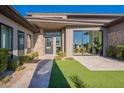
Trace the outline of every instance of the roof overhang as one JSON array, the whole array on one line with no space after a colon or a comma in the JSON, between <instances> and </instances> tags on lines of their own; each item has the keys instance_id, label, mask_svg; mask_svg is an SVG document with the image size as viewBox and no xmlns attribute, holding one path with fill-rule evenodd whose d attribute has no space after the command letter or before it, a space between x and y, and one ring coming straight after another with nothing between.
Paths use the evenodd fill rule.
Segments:
<instances>
[{"instance_id":1,"label":"roof overhang","mask_svg":"<svg viewBox=\"0 0 124 93\"><path fill-rule=\"evenodd\" d=\"M13 7L5 5L1 5L0 8L0 13L7 17L11 19L22 26L33 32L40 32L38 31L40 30L33 25L29 23L31 22L29 22L18 13Z\"/></svg>"},{"instance_id":2,"label":"roof overhang","mask_svg":"<svg viewBox=\"0 0 124 93\"><path fill-rule=\"evenodd\" d=\"M89 27L87 26L92 27L100 27L104 25L104 23L102 22L95 22L85 21L75 20L61 19L48 19L44 18L32 17L26 17L27 20L41 28L48 29L59 29L70 26L77 27L84 27L82 26Z\"/></svg>"},{"instance_id":3,"label":"roof overhang","mask_svg":"<svg viewBox=\"0 0 124 93\"><path fill-rule=\"evenodd\" d=\"M110 27L124 22L124 17L120 17L114 20L109 23L105 24L104 27Z\"/></svg>"}]
</instances>

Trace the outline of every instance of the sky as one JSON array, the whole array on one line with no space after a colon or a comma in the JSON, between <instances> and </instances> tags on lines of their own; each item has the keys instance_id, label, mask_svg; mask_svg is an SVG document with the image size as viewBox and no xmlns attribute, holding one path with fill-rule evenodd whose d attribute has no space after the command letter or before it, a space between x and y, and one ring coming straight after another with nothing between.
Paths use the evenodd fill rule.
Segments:
<instances>
[{"instance_id":1,"label":"sky","mask_svg":"<svg viewBox=\"0 0 124 93\"><path fill-rule=\"evenodd\" d=\"M74 32L74 44L85 44L89 43L89 37L90 39L89 35L85 35L86 32L76 31L78 32Z\"/></svg>"},{"instance_id":2,"label":"sky","mask_svg":"<svg viewBox=\"0 0 124 93\"><path fill-rule=\"evenodd\" d=\"M101 13L108 14L106 13L113 14L123 14L124 12L124 5L118 6L120 5L110 5L112 6L108 5L109 6L105 5L13 5L13 6L21 15L26 16L26 12L63 12L70 13L68 12L81 13L92 13L99 14L97 13L103 14Z\"/></svg>"}]
</instances>

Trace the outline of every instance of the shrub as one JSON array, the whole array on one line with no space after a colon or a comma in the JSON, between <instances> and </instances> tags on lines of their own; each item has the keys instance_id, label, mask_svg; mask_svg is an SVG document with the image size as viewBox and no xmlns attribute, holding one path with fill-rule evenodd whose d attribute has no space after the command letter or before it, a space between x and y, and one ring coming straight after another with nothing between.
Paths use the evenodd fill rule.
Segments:
<instances>
[{"instance_id":1,"label":"shrub","mask_svg":"<svg viewBox=\"0 0 124 93\"><path fill-rule=\"evenodd\" d=\"M15 71L16 69L19 65L19 60L18 59L15 59L11 60L8 64L8 69L11 70Z\"/></svg>"},{"instance_id":2,"label":"shrub","mask_svg":"<svg viewBox=\"0 0 124 93\"><path fill-rule=\"evenodd\" d=\"M107 56L110 57L115 57L116 53L116 47L112 46L109 46L107 50Z\"/></svg>"},{"instance_id":3,"label":"shrub","mask_svg":"<svg viewBox=\"0 0 124 93\"><path fill-rule=\"evenodd\" d=\"M118 53L117 52L116 57L117 59L122 60L123 56L122 57L122 52Z\"/></svg>"},{"instance_id":4,"label":"shrub","mask_svg":"<svg viewBox=\"0 0 124 93\"><path fill-rule=\"evenodd\" d=\"M32 60L38 56L37 53L38 52L34 52L27 54L27 55L30 61L31 60Z\"/></svg>"},{"instance_id":5,"label":"shrub","mask_svg":"<svg viewBox=\"0 0 124 93\"><path fill-rule=\"evenodd\" d=\"M123 60L124 56L124 45L117 45L116 50L117 50L116 53L116 58L120 60Z\"/></svg>"},{"instance_id":6,"label":"shrub","mask_svg":"<svg viewBox=\"0 0 124 93\"><path fill-rule=\"evenodd\" d=\"M7 69L8 57L9 54L8 49L0 49L0 72L3 72Z\"/></svg>"},{"instance_id":7,"label":"shrub","mask_svg":"<svg viewBox=\"0 0 124 93\"><path fill-rule=\"evenodd\" d=\"M28 56L20 56L19 59L19 65L23 65L28 59Z\"/></svg>"},{"instance_id":8,"label":"shrub","mask_svg":"<svg viewBox=\"0 0 124 93\"><path fill-rule=\"evenodd\" d=\"M31 61L37 57L38 57L38 53L37 52L34 52L30 53L26 55L19 57L20 65L24 65L23 64Z\"/></svg>"},{"instance_id":9,"label":"shrub","mask_svg":"<svg viewBox=\"0 0 124 93\"><path fill-rule=\"evenodd\" d=\"M62 51L59 51L58 54L59 57L64 57L65 55L66 54Z\"/></svg>"},{"instance_id":10,"label":"shrub","mask_svg":"<svg viewBox=\"0 0 124 93\"><path fill-rule=\"evenodd\" d=\"M35 54L31 53L27 55L29 59L29 60L33 60L34 59L34 55Z\"/></svg>"},{"instance_id":11,"label":"shrub","mask_svg":"<svg viewBox=\"0 0 124 93\"><path fill-rule=\"evenodd\" d=\"M123 60L124 58L124 45L116 45L118 46L113 47L115 46L109 46L109 48L107 50L107 55L110 57L114 57L120 60Z\"/></svg>"},{"instance_id":12,"label":"shrub","mask_svg":"<svg viewBox=\"0 0 124 93\"><path fill-rule=\"evenodd\" d=\"M34 52L35 56L36 59L38 56L38 52Z\"/></svg>"}]
</instances>

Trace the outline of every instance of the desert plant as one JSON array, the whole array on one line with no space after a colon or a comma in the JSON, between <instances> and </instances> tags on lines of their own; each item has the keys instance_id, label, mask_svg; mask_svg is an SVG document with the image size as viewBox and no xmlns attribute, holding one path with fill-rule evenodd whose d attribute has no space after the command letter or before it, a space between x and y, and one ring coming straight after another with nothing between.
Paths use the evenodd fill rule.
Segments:
<instances>
[{"instance_id":1,"label":"desert plant","mask_svg":"<svg viewBox=\"0 0 124 93\"><path fill-rule=\"evenodd\" d=\"M28 56L24 55L26 56L20 56L19 59L19 65L23 65L25 62L29 60Z\"/></svg>"},{"instance_id":2,"label":"desert plant","mask_svg":"<svg viewBox=\"0 0 124 93\"><path fill-rule=\"evenodd\" d=\"M8 54L8 49L0 49L0 72L4 72L7 68L8 58L9 52Z\"/></svg>"},{"instance_id":3,"label":"desert plant","mask_svg":"<svg viewBox=\"0 0 124 93\"><path fill-rule=\"evenodd\" d=\"M71 75L73 76L69 76L69 79L74 83L75 87L80 88L85 88L85 86L86 86L84 82L80 79L79 78L77 75Z\"/></svg>"},{"instance_id":4,"label":"desert plant","mask_svg":"<svg viewBox=\"0 0 124 93\"><path fill-rule=\"evenodd\" d=\"M31 53L27 55L29 58L29 60L33 60L35 57L34 53Z\"/></svg>"},{"instance_id":5,"label":"desert plant","mask_svg":"<svg viewBox=\"0 0 124 93\"><path fill-rule=\"evenodd\" d=\"M11 70L15 71L16 69L19 65L19 60L18 59L15 59L11 60L8 64L8 69Z\"/></svg>"},{"instance_id":6,"label":"desert plant","mask_svg":"<svg viewBox=\"0 0 124 93\"><path fill-rule=\"evenodd\" d=\"M58 54L58 56L63 57L65 56L65 53L63 51L59 51Z\"/></svg>"},{"instance_id":7,"label":"desert plant","mask_svg":"<svg viewBox=\"0 0 124 93\"><path fill-rule=\"evenodd\" d=\"M35 58L39 57L38 56L38 52L34 52Z\"/></svg>"},{"instance_id":8,"label":"desert plant","mask_svg":"<svg viewBox=\"0 0 124 93\"><path fill-rule=\"evenodd\" d=\"M123 60L124 58L124 45L117 45L116 48L116 58L120 60Z\"/></svg>"},{"instance_id":9,"label":"desert plant","mask_svg":"<svg viewBox=\"0 0 124 93\"><path fill-rule=\"evenodd\" d=\"M109 48L107 50L107 54L109 57L113 57L119 59L119 60L123 60L124 58L124 45L119 45L115 46L109 46Z\"/></svg>"},{"instance_id":10,"label":"desert plant","mask_svg":"<svg viewBox=\"0 0 124 93\"><path fill-rule=\"evenodd\" d=\"M123 56L122 57L122 52L120 52L116 54L116 58L120 60L122 60Z\"/></svg>"},{"instance_id":11,"label":"desert plant","mask_svg":"<svg viewBox=\"0 0 124 93\"><path fill-rule=\"evenodd\" d=\"M116 53L116 47L112 46L109 46L107 50L107 56L110 57L115 57Z\"/></svg>"},{"instance_id":12,"label":"desert plant","mask_svg":"<svg viewBox=\"0 0 124 93\"><path fill-rule=\"evenodd\" d=\"M34 52L30 53L26 55L19 57L20 65L24 65L23 64L28 62L28 63L32 61L33 60L38 57L38 53L37 52Z\"/></svg>"}]
</instances>

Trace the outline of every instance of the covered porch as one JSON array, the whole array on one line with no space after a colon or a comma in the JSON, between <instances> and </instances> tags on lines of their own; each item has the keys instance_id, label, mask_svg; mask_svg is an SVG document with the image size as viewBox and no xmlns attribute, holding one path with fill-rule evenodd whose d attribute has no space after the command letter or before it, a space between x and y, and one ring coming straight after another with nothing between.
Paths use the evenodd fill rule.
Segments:
<instances>
[{"instance_id":1,"label":"covered porch","mask_svg":"<svg viewBox=\"0 0 124 93\"><path fill-rule=\"evenodd\" d=\"M35 51L39 52L39 55L42 56L46 55L47 54L51 54L56 55L58 51L63 51L66 55L68 57L72 57L74 54L74 33L80 31L86 32L84 31L93 32L100 32L102 33L101 36L103 35L101 26L103 26L105 22L101 22L97 21L96 22L91 20L91 21L74 20L66 19L53 19L49 18L33 17L27 17L28 21L29 21L35 25L39 28L40 28L40 33L36 33L35 35L34 48ZM102 53L105 53L104 45L106 45L102 43L105 43L104 41L101 41L101 45L102 44L103 44L102 48ZM82 47L87 44L83 44L83 42L80 43L82 43ZM100 38L103 40L105 40L102 37ZM92 46L94 41L94 39L92 42ZM81 38L79 37L79 39L83 39ZM85 38L85 36L82 37ZM90 50L91 49L87 50L90 51ZM91 35L94 36L96 35ZM92 37L91 39L93 39ZM92 53L92 50L91 51Z\"/></svg>"}]
</instances>

